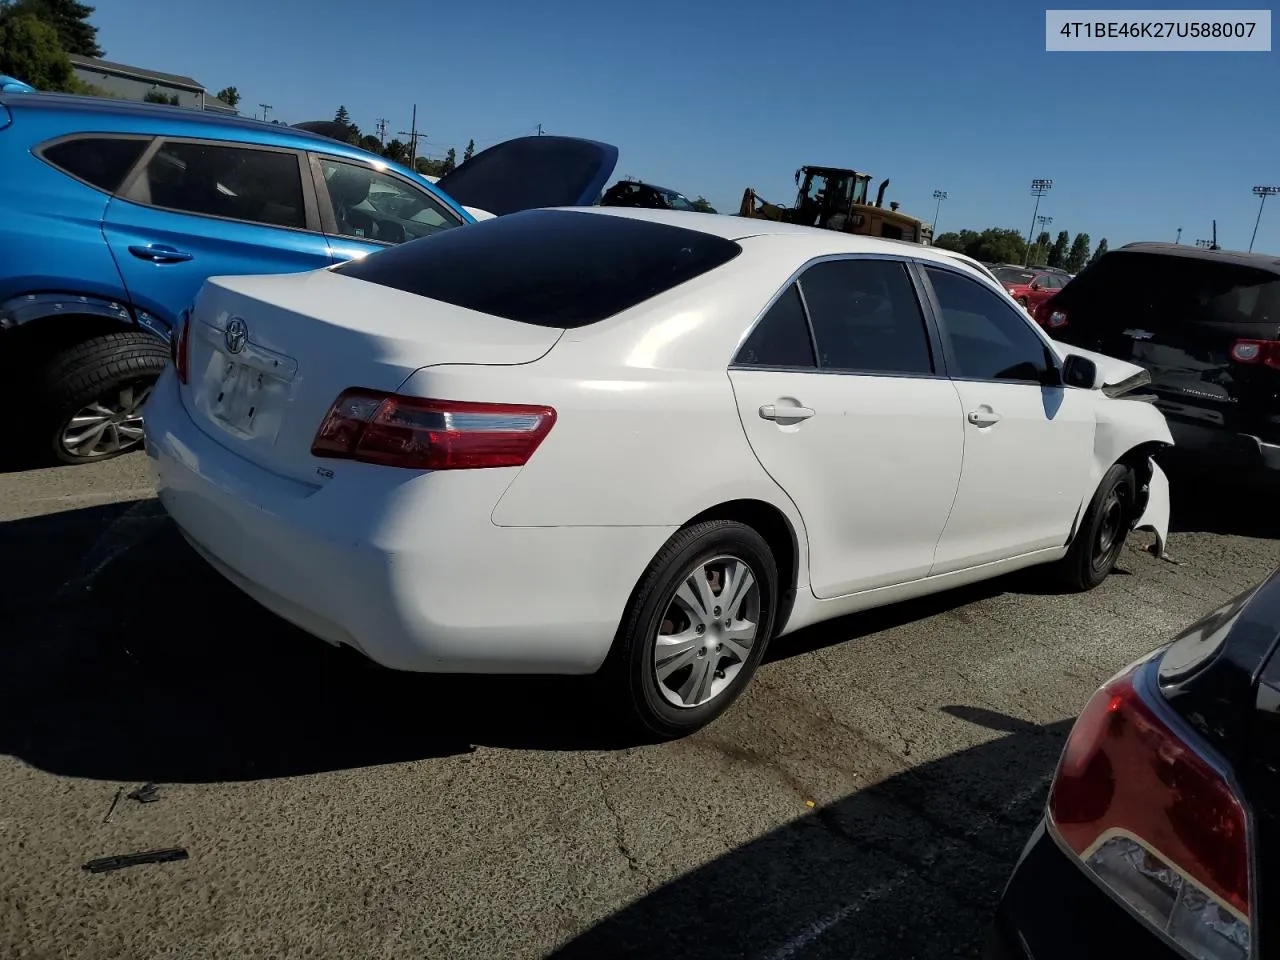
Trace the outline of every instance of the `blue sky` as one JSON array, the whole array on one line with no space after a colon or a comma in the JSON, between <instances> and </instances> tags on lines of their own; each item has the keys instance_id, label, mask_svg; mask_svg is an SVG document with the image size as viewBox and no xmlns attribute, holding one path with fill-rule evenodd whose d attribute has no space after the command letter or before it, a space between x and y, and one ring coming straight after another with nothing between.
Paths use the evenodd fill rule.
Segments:
<instances>
[{"instance_id":1,"label":"blue sky","mask_svg":"<svg viewBox=\"0 0 1280 960\"><path fill-rule=\"evenodd\" d=\"M1028 231L1032 215L1031 178L1055 180L1039 211L1054 218L1049 230L1084 231L1114 247L1129 241L1209 238L1214 217L1223 246L1245 249L1258 211L1253 185L1280 184L1280 131L1273 108L1280 90L1280 53L1045 53L1043 6L1024 2L770 3L763 0L621 3L574 0L443 3L333 0L229 0L195 10L137 0L100 0L93 19L108 60L193 76L212 91L235 84L247 115L266 102L283 122L331 118L340 103L366 132L383 116L391 133L408 130L414 102L429 155L531 133L540 122L546 132L605 139L622 150L617 176L632 175L707 198L722 212L735 211L746 185L773 202L794 202L793 171L802 163L851 166L892 181L885 197L925 220L934 217L934 189L949 191L937 224L941 231L997 225ZM1280 197L1265 209L1255 249L1280 253Z\"/></svg>"}]
</instances>

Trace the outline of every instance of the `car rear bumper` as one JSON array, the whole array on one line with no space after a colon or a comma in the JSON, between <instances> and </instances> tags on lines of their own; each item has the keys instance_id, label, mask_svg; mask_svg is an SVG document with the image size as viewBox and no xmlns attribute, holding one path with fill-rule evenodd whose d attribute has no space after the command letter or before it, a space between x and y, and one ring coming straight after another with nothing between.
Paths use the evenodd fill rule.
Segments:
<instances>
[{"instance_id":1,"label":"car rear bumper","mask_svg":"<svg viewBox=\"0 0 1280 960\"><path fill-rule=\"evenodd\" d=\"M216 569L270 611L330 643L349 645L382 665L395 669L435 672L586 674L595 671L605 659L633 586L673 529L662 527L497 527L489 518L516 470L506 469L418 473L355 463L336 463L332 479L312 485L280 477L232 452L201 431L183 406L171 367L161 378L145 410L147 452L160 501L188 541Z\"/></svg>"},{"instance_id":2,"label":"car rear bumper","mask_svg":"<svg viewBox=\"0 0 1280 960\"><path fill-rule=\"evenodd\" d=\"M1177 960L1181 954L1105 892L1050 836L1043 821L1031 836L1007 885L989 932L983 960L1077 960L1088 957L1141 957L1148 960Z\"/></svg>"},{"instance_id":3,"label":"car rear bumper","mask_svg":"<svg viewBox=\"0 0 1280 960\"><path fill-rule=\"evenodd\" d=\"M1225 427L1213 426L1192 422L1165 414L1179 455L1183 454L1241 465L1267 471L1280 471L1280 442L1268 442L1254 434L1233 431Z\"/></svg>"}]
</instances>

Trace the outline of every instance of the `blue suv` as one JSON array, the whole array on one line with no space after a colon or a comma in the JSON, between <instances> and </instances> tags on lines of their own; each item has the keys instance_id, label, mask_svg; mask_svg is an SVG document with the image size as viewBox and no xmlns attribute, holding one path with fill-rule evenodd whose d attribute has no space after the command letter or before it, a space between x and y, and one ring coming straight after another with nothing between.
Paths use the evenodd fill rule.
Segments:
<instances>
[{"instance_id":1,"label":"blue suv","mask_svg":"<svg viewBox=\"0 0 1280 960\"><path fill-rule=\"evenodd\" d=\"M609 145L568 137L525 137L488 148L437 183L356 147L308 130L168 106L57 94L0 92L0 333L0 363L6 382L29 398L25 450L69 464L108 459L142 444L141 411L152 385L169 358L170 329L209 276L313 270L473 222L479 216L506 214L531 207L585 205L598 199L617 162L617 149Z\"/></svg>"}]
</instances>

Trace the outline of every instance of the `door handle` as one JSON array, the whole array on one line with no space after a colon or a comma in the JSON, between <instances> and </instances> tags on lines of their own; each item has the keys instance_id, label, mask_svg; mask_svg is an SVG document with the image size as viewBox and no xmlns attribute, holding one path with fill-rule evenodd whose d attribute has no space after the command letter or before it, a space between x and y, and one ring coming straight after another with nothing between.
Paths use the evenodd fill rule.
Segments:
<instances>
[{"instance_id":1,"label":"door handle","mask_svg":"<svg viewBox=\"0 0 1280 960\"><path fill-rule=\"evenodd\" d=\"M788 405L764 404L759 409L760 418L773 421L790 420L805 420L815 415L815 410L799 405Z\"/></svg>"},{"instance_id":2,"label":"door handle","mask_svg":"<svg viewBox=\"0 0 1280 960\"><path fill-rule=\"evenodd\" d=\"M128 247L129 252L134 256L140 259L147 260L157 263L171 263L191 261L194 255L163 244L149 244L147 245L132 245Z\"/></svg>"},{"instance_id":3,"label":"door handle","mask_svg":"<svg viewBox=\"0 0 1280 960\"><path fill-rule=\"evenodd\" d=\"M989 409L981 409L969 412L967 416L968 422L980 426L988 426L1000 421L1003 417L998 413Z\"/></svg>"}]
</instances>

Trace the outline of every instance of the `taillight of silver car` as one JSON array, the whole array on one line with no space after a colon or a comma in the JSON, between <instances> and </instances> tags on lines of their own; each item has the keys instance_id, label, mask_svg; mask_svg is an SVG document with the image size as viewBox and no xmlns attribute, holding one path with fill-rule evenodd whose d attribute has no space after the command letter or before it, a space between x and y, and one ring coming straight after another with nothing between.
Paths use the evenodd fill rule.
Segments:
<instances>
[{"instance_id":1,"label":"taillight of silver car","mask_svg":"<svg viewBox=\"0 0 1280 960\"><path fill-rule=\"evenodd\" d=\"M323 419L310 450L317 457L347 459L411 469L437 470L524 466L542 442L556 421L555 409L544 406L467 402L417 398L355 388L343 391Z\"/></svg>"},{"instance_id":2,"label":"taillight of silver car","mask_svg":"<svg viewBox=\"0 0 1280 960\"><path fill-rule=\"evenodd\" d=\"M1250 956L1251 924L1250 881L1250 820L1229 778L1195 741L1195 735L1172 718L1146 677L1153 664L1148 660L1114 678L1094 695L1076 722L1069 737L1050 792L1048 818L1051 832L1114 897L1192 956L1209 960L1243 960Z\"/></svg>"}]
</instances>

